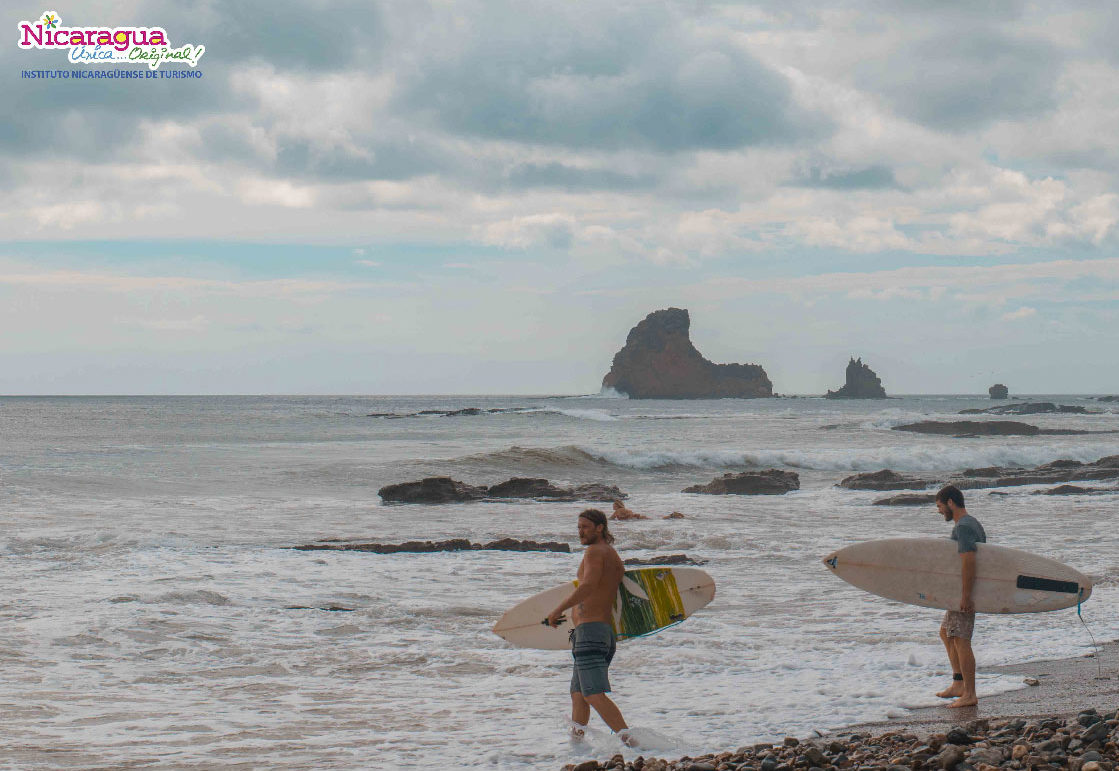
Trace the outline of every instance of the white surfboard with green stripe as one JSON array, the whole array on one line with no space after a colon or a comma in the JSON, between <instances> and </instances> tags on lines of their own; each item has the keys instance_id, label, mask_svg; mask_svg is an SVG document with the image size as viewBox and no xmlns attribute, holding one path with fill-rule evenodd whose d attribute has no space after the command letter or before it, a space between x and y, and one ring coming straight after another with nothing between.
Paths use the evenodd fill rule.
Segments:
<instances>
[{"instance_id":1,"label":"white surfboard with green stripe","mask_svg":"<svg viewBox=\"0 0 1119 771\"><path fill-rule=\"evenodd\" d=\"M714 579L701 569L683 567L649 567L626 571L615 599L612 622L619 641L648 635L678 624L712 601L715 593ZM526 599L505 613L493 628L495 633L518 647L556 650L569 648L568 634L571 628L569 623L561 624L557 629L542 623L548 614L570 593L577 582L567 582Z\"/></svg>"}]
</instances>

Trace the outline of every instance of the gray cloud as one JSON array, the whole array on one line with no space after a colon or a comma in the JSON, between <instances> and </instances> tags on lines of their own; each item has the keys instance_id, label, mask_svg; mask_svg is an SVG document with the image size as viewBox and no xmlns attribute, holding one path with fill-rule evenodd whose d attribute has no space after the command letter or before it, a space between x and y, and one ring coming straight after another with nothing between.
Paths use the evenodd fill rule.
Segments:
<instances>
[{"instance_id":1,"label":"gray cloud","mask_svg":"<svg viewBox=\"0 0 1119 771\"><path fill-rule=\"evenodd\" d=\"M508 181L512 187L551 187L569 190L593 190L597 189L628 190L650 187L655 184L655 178L651 175L632 175L601 168L585 169L554 162L545 164L521 164L515 167L509 172Z\"/></svg>"},{"instance_id":2,"label":"gray cloud","mask_svg":"<svg viewBox=\"0 0 1119 771\"><path fill-rule=\"evenodd\" d=\"M818 167L812 167L807 174L789 183L793 186L832 189L883 189L900 187L892 170L888 166L875 165L856 170L838 171L825 170Z\"/></svg>"},{"instance_id":3,"label":"gray cloud","mask_svg":"<svg viewBox=\"0 0 1119 771\"><path fill-rule=\"evenodd\" d=\"M939 130L963 131L980 127L997 120L1026 118L1053 109L1058 102L1055 90L1064 56L1055 45L1037 38L1019 38L991 28L946 29L912 40L906 36L884 59L866 59L856 67L856 82L863 88L882 95L900 115Z\"/></svg>"},{"instance_id":4,"label":"gray cloud","mask_svg":"<svg viewBox=\"0 0 1119 771\"><path fill-rule=\"evenodd\" d=\"M793 141L820 127L821 120L800 113L791 100L788 84L727 36L687 34L673 16L619 11L593 19L579 14L535 19L517 7L474 18L470 30L448 29L455 38L430 41L424 57L411 72L402 72L403 88L397 103L451 132L527 143L612 149L639 147L671 152L701 148L730 149L763 143Z\"/></svg>"}]
</instances>

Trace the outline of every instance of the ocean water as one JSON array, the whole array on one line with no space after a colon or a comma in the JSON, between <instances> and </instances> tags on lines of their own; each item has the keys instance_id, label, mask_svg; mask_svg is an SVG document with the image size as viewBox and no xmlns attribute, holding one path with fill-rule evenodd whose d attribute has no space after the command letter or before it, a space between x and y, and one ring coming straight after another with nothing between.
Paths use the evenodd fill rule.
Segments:
<instances>
[{"instance_id":1,"label":"ocean water","mask_svg":"<svg viewBox=\"0 0 1119 771\"><path fill-rule=\"evenodd\" d=\"M513 476L543 476L557 483L607 482L630 492L629 506L653 519L614 524L623 558L682 553L704 560L719 589L713 604L680 626L621 646L611 672L615 700L652 755L679 756L876 720L931 703L947 679L936 611L879 600L837 580L819 561L828 551L856 541L893 536L948 537L948 526L933 508L872 507L881 494L835 488L845 474L884 468L933 474L986 465L1033 465L1066 457L1087 461L1119 452L1119 434L951 439L890 431L891 426L918 419L956 419L958 410L992 403L977 397L928 396L866 402L794 399L667 402L583 397L455 397L0 397L0 768L229 767L292 769L411 767L545 769L622 750L595 716L590 740L574 745L567 737L569 654L513 649L488 629L516 601L574 576L580 554L575 529L580 504L521 501L435 506L381 506L377 488L437 474L489 485ZM993 541L1067 561L1099 581L1083 615L1099 639L1119 637L1119 496L1034 497L1028 487L965 493ZM1091 642L1073 609L1049 614L981 617L976 635L980 696L1022 686L1017 678L982 673L984 666L1088 653ZM574 554L488 552L403 555L294 551L286 547L327 539L396 541L461 537L482 542L506 536L571 542ZM772 467L798 471L803 489L784 496L698 496L678 492L727 471ZM1040 426L1119 431L1119 406L1068 396L1045 399L1106 410L1104 414L1023 417ZM466 407L506 410L470 416L367 417ZM687 520L659 519L677 509Z\"/></svg>"}]
</instances>

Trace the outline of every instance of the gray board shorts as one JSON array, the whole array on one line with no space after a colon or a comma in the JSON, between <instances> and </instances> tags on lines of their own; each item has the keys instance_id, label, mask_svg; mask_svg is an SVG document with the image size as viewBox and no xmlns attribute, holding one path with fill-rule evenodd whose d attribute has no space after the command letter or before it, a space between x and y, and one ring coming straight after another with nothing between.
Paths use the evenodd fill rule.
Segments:
<instances>
[{"instance_id":1,"label":"gray board shorts","mask_svg":"<svg viewBox=\"0 0 1119 771\"><path fill-rule=\"evenodd\" d=\"M578 692L585 696L609 692L611 690L608 677L608 669L616 650L616 637L610 624L603 622L589 622L578 625L571 633L572 651L574 662L570 691L574 693Z\"/></svg>"}]
</instances>

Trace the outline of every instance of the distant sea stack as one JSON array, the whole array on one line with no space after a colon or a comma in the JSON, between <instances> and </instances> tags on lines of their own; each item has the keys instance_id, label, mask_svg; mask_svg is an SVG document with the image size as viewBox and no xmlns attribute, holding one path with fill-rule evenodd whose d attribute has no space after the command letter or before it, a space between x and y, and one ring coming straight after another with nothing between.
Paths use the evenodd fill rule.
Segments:
<instances>
[{"instance_id":1,"label":"distant sea stack","mask_svg":"<svg viewBox=\"0 0 1119 771\"><path fill-rule=\"evenodd\" d=\"M625 345L614 357L611 369L603 378L602 385L637 399L761 398L773 396L772 384L763 368L755 364L716 364L706 359L692 344L689 337L690 317L686 309L669 308L652 312L630 331Z\"/></svg>"},{"instance_id":2,"label":"distant sea stack","mask_svg":"<svg viewBox=\"0 0 1119 771\"><path fill-rule=\"evenodd\" d=\"M1006 385L999 383L989 387L989 395L992 400L1003 400L1008 399L1009 395L1008 389Z\"/></svg>"},{"instance_id":3,"label":"distant sea stack","mask_svg":"<svg viewBox=\"0 0 1119 771\"><path fill-rule=\"evenodd\" d=\"M888 398L879 378L866 364L862 363L860 359L851 358L846 369L846 384L837 391L828 391L825 398L842 399L879 399Z\"/></svg>"}]
</instances>

